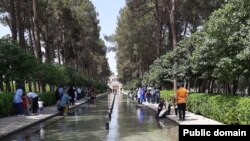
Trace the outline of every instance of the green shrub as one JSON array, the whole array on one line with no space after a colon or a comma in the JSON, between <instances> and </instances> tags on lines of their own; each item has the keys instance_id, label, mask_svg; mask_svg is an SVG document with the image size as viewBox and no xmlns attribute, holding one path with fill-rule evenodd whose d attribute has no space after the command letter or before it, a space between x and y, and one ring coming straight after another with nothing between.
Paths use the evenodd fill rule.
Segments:
<instances>
[{"instance_id":1,"label":"green shrub","mask_svg":"<svg viewBox=\"0 0 250 141\"><path fill-rule=\"evenodd\" d=\"M171 101L171 96L175 94L173 90L164 90L160 92L161 94L161 98L162 98L167 101Z\"/></svg>"},{"instance_id":2,"label":"green shrub","mask_svg":"<svg viewBox=\"0 0 250 141\"><path fill-rule=\"evenodd\" d=\"M250 124L250 109L249 111L250 105L250 98L248 97L244 97L229 95L209 94L205 94L198 93L194 94L190 94L188 98L188 100L187 109L192 112L198 114L200 114L206 117L222 122L226 124L231 124L233 125L238 124L242 125L243 124Z\"/></svg>"},{"instance_id":3,"label":"green shrub","mask_svg":"<svg viewBox=\"0 0 250 141\"><path fill-rule=\"evenodd\" d=\"M248 97L241 97L237 105L237 109L238 113L237 114L237 118L239 122L240 123L244 125L250 125L250 98Z\"/></svg>"},{"instance_id":4,"label":"green shrub","mask_svg":"<svg viewBox=\"0 0 250 141\"><path fill-rule=\"evenodd\" d=\"M55 104L56 102L55 92L45 92L47 93L39 94L38 95L44 103L44 106L50 106Z\"/></svg>"},{"instance_id":5,"label":"green shrub","mask_svg":"<svg viewBox=\"0 0 250 141\"><path fill-rule=\"evenodd\" d=\"M12 115L14 112L14 107L12 102L13 100L13 94L11 94L1 93L0 96L0 108L1 106L0 111L0 117L9 116L7 115Z\"/></svg>"}]
</instances>

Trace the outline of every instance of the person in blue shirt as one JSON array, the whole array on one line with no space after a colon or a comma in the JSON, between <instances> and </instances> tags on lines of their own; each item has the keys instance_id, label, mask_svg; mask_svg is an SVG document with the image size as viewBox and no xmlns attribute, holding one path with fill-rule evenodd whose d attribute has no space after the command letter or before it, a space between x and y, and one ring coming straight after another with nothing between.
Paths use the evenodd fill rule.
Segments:
<instances>
[{"instance_id":1,"label":"person in blue shirt","mask_svg":"<svg viewBox=\"0 0 250 141\"><path fill-rule=\"evenodd\" d=\"M15 94L13 99L13 103L17 113L17 116L23 116L23 112L22 105L23 99L22 101L23 90L21 86L20 86L16 89Z\"/></svg>"},{"instance_id":2,"label":"person in blue shirt","mask_svg":"<svg viewBox=\"0 0 250 141\"><path fill-rule=\"evenodd\" d=\"M69 106L68 103L71 99L71 97L65 92L64 91L61 99L58 103L57 106L57 107L59 111L63 111L64 116L65 115L68 114L68 110Z\"/></svg>"},{"instance_id":3,"label":"person in blue shirt","mask_svg":"<svg viewBox=\"0 0 250 141\"><path fill-rule=\"evenodd\" d=\"M56 90L56 94L55 92L56 98L57 102L58 101L62 98L63 92L63 86L61 85L60 84Z\"/></svg>"}]
</instances>

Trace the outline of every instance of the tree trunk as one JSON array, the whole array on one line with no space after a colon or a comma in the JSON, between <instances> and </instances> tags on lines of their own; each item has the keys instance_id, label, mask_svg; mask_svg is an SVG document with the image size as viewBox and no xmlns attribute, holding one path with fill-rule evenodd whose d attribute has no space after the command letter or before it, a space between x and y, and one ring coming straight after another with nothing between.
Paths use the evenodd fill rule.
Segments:
<instances>
[{"instance_id":1,"label":"tree trunk","mask_svg":"<svg viewBox=\"0 0 250 141\"><path fill-rule=\"evenodd\" d=\"M0 80L0 92L3 92L4 91L3 82L4 81Z\"/></svg>"},{"instance_id":2,"label":"tree trunk","mask_svg":"<svg viewBox=\"0 0 250 141\"><path fill-rule=\"evenodd\" d=\"M6 86L5 91L6 93L11 92L11 88L9 79L8 78L5 82Z\"/></svg>"},{"instance_id":3,"label":"tree trunk","mask_svg":"<svg viewBox=\"0 0 250 141\"><path fill-rule=\"evenodd\" d=\"M38 91L37 87L38 88L37 84L38 86L38 82L33 82L34 87L34 91L37 92Z\"/></svg>"},{"instance_id":4,"label":"tree trunk","mask_svg":"<svg viewBox=\"0 0 250 141\"><path fill-rule=\"evenodd\" d=\"M14 92L16 88L13 81L11 81L11 92Z\"/></svg>"},{"instance_id":5,"label":"tree trunk","mask_svg":"<svg viewBox=\"0 0 250 141\"><path fill-rule=\"evenodd\" d=\"M250 84L248 84L248 96L250 96Z\"/></svg>"},{"instance_id":6,"label":"tree trunk","mask_svg":"<svg viewBox=\"0 0 250 141\"><path fill-rule=\"evenodd\" d=\"M38 84L38 91L39 93L42 92L42 88L41 81L40 81L36 84Z\"/></svg>"},{"instance_id":7,"label":"tree trunk","mask_svg":"<svg viewBox=\"0 0 250 141\"><path fill-rule=\"evenodd\" d=\"M236 94L238 88L239 76L237 76L233 81L233 95L237 95Z\"/></svg>"},{"instance_id":8,"label":"tree trunk","mask_svg":"<svg viewBox=\"0 0 250 141\"><path fill-rule=\"evenodd\" d=\"M193 86L196 94L197 92L197 79L195 78L194 82L194 86Z\"/></svg>"},{"instance_id":9,"label":"tree trunk","mask_svg":"<svg viewBox=\"0 0 250 141\"><path fill-rule=\"evenodd\" d=\"M45 82L41 82L41 88L42 92L41 90L42 93L46 92L46 86Z\"/></svg>"},{"instance_id":10,"label":"tree trunk","mask_svg":"<svg viewBox=\"0 0 250 141\"><path fill-rule=\"evenodd\" d=\"M10 9L9 13L10 11L11 22L7 22L9 25L12 35L12 39L13 41L17 41L17 29L16 16L15 1L16 0L10 0Z\"/></svg>"},{"instance_id":11,"label":"tree trunk","mask_svg":"<svg viewBox=\"0 0 250 141\"><path fill-rule=\"evenodd\" d=\"M189 91L191 87L190 84L190 80L191 79L187 80L187 86L188 84L187 88Z\"/></svg>"},{"instance_id":12,"label":"tree trunk","mask_svg":"<svg viewBox=\"0 0 250 141\"><path fill-rule=\"evenodd\" d=\"M66 61L66 47L65 34L65 28L63 24L62 26L62 35L61 33L62 37L62 53L63 51L62 56L62 63L64 64Z\"/></svg>"},{"instance_id":13,"label":"tree trunk","mask_svg":"<svg viewBox=\"0 0 250 141\"><path fill-rule=\"evenodd\" d=\"M202 81L200 79L198 82L198 93L201 93L202 91Z\"/></svg>"},{"instance_id":14,"label":"tree trunk","mask_svg":"<svg viewBox=\"0 0 250 141\"><path fill-rule=\"evenodd\" d=\"M213 93L215 91L213 90L214 84L214 80L211 80L209 88L209 93Z\"/></svg>"},{"instance_id":15,"label":"tree trunk","mask_svg":"<svg viewBox=\"0 0 250 141\"><path fill-rule=\"evenodd\" d=\"M24 17L23 11L24 13L23 6L23 0L17 0L17 5L16 3L17 8L17 12L18 28L19 44L21 48L26 50L25 44L24 31L24 21L23 17Z\"/></svg>"},{"instance_id":16,"label":"tree trunk","mask_svg":"<svg viewBox=\"0 0 250 141\"><path fill-rule=\"evenodd\" d=\"M51 63L50 50L49 46L48 33L49 35L48 30L48 25L46 25L46 29L45 30L47 31L42 32L44 31L41 32L45 43L45 48L44 46L45 50L45 61L49 63L50 61Z\"/></svg>"},{"instance_id":17,"label":"tree trunk","mask_svg":"<svg viewBox=\"0 0 250 141\"><path fill-rule=\"evenodd\" d=\"M168 23L169 32L168 33L168 37L169 47L170 48L166 49L170 51L173 50L173 37L172 32L171 25L172 24Z\"/></svg>"},{"instance_id":18,"label":"tree trunk","mask_svg":"<svg viewBox=\"0 0 250 141\"><path fill-rule=\"evenodd\" d=\"M34 31L35 39L34 37L35 42L36 56L39 61L42 62L42 55L40 41L40 36L39 31L37 17L38 19L37 4L37 0L33 0L33 10L34 18L33 16Z\"/></svg>"},{"instance_id":19,"label":"tree trunk","mask_svg":"<svg viewBox=\"0 0 250 141\"><path fill-rule=\"evenodd\" d=\"M161 44L162 44L161 40L163 23L162 20L162 13L161 13L159 5L158 0L153 1L155 2L155 9L156 11L155 18L157 22L157 27L155 28L157 28L156 43L156 55L158 59L161 55Z\"/></svg>"},{"instance_id":20,"label":"tree trunk","mask_svg":"<svg viewBox=\"0 0 250 141\"><path fill-rule=\"evenodd\" d=\"M30 16L30 18L28 22L28 26L29 40L30 46L29 50L35 57L34 44L34 33L33 35L34 31L33 25L32 21L32 18L31 17L33 16Z\"/></svg>"},{"instance_id":21,"label":"tree trunk","mask_svg":"<svg viewBox=\"0 0 250 141\"><path fill-rule=\"evenodd\" d=\"M177 37L176 32L177 34L176 29L176 22L175 13L176 15L175 9L176 11L175 6L175 4L176 0L171 0L172 2L172 6L170 14L170 21L172 33L173 41L173 49L177 47ZM177 79L176 75L172 76L174 77L174 91L176 91L177 87ZM174 75L177 68L177 62L174 62L174 67L173 65L174 69Z\"/></svg>"},{"instance_id":22,"label":"tree trunk","mask_svg":"<svg viewBox=\"0 0 250 141\"><path fill-rule=\"evenodd\" d=\"M231 93L231 89L230 84L228 84L227 82L226 87L227 92L225 93L230 94Z\"/></svg>"},{"instance_id":23,"label":"tree trunk","mask_svg":"<svg viewBox=\"0 0 250 141\"><path fill-rule=\"evenodd\" d=\"M32 91L32 83L30 82L28 82L28 85L29 91Z\"/></svg>"},{"instance_id":24,"label":"tree trunk","mask_svg":"<svg viewBox=\"0 0 250 141\"><path fill-rule=\"evenodd\" d=\"M59 40L59 36L61 35L56 34L57 48L57 55L58 63L61 64L61 55L60 57L61 52L60 49L61 45Z\"/></svg>"},{"instance_id":25,"label":"tree trunk","mask_svg":"<svg viewBox=\"0 0 250 141\"><path fill-rule=\"evenodd\" d=\"M226 82L224 85L223 93L224 93L228 94L228 90Z\"/></svg>"},{"instance_id":26,"label":"tree trunk","mask_svg":"<svg viewBox=\"0 0 250 141\"><path fill-rule=\"evenodd\" d=\"M54 89L53 85L49 85L49 89L51 90L48 91L53 92L54 90Z\"/></svg>"}]
</instances>

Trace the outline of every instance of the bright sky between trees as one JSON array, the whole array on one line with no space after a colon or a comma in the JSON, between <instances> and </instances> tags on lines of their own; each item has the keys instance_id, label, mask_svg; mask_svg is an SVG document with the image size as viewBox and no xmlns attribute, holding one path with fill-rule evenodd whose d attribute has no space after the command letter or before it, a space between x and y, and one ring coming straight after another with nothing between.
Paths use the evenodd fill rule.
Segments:
<instances>
[{"instance_id":1,"label":"bright sky between trees","mask_svg":"<svg viewBox=\"0 0 250 141\"><path fill-rule=\"evenodd\" d=\"M125 6L125 0L91 0L96 8L96 12L97 11L99 15L98 18L100 20L101 32L100 34L102 39L103 39L104 35L109 35L114 34L117 24L117 18L119 15L119 10ZM116 65L115 54L114 52L111 52L107 53L108 60L111 71L117 74ZM106 45L109 46L109 43L105 42Z\"/></svg>"},{"instance_id":2,"label":"bright sky between trees","mask_svg":"<svg viewBox=\"0 0 250 141\"><path fill-rule=\"evenodd\" d=\"M125 6L125 0L91 0L95 7L99 15L98 18L100 22L99 25L101 28L100 36L105 42L104 38L104 35L109 35L114 34L117 24L117 18L119 15L119 10ZM113 52L108 52L107 55L108 60L111 71L117 74L116 66L115 53ZM1 25L0 23L0 39L3 35L4 36L11 33L9 27ZM111 45L107 42L106 43L105 41L106 46L107 46Z\"/></svg>"}]
</instances>

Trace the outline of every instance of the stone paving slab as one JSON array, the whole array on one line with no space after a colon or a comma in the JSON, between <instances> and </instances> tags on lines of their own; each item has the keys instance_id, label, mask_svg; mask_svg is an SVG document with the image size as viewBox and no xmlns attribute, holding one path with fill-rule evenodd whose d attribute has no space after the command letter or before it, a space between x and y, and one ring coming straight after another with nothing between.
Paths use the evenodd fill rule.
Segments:
<instances>
[{"instance_id":1,"label":"stone paving slab","mask_svg":"<svg viewBox=\"0 0 250 141\"><path fill-rule=\"evenodd\" d=\"M174 112L174 110L175 109L171 108L171 112L170 115L167 115L167 118L171 120L180 125L224 125L223 123L207 118L203 116L192 113L193 112L186 111L186 116L184 117L186 117L185 121L181 121L179 120L179 116L176 116ZM149 108L155 111L157 111L158 105L159 104L155 104L144 102L143 101L143 105L144 105Z\"/></svg>"}]
</instances>

